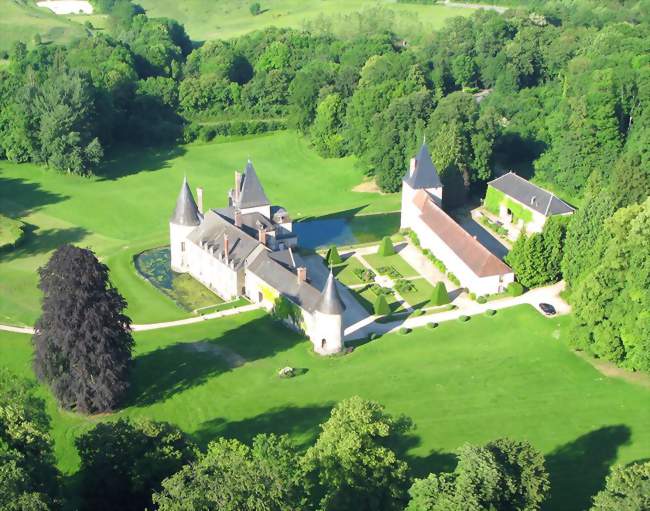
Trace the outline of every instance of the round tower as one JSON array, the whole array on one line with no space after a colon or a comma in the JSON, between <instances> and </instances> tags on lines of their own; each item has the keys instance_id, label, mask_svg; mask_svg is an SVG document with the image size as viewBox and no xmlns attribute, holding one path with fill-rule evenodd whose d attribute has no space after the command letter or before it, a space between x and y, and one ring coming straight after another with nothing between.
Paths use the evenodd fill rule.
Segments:
<instances>
[{"instance_id":1,"label":"round tower","mask_svg":"<svg viewBox=\"0 0 650 511\"><path fill-rule=\"evenodd\" d=\"M321 354L331 354L340 352L343 347L343 314L345 307L339 295L334 277L331 269L326 284L316 305L316 309L314 313L314 326L312 336L315 351Z\"/></svg>"},{"instance_id":2,"label":"round tower","mask_svg":"<svg viewBox=\"0 0 650 511\"><path fill-rule=\"evenodd\" d=\"M189 271L189 263L187 255L187 236L201 223L202 217L200 213L185 177L177 200L175 209L169 223L170 229L171 270L180 273L184 273Z\"/></svg>"}]
</instances>

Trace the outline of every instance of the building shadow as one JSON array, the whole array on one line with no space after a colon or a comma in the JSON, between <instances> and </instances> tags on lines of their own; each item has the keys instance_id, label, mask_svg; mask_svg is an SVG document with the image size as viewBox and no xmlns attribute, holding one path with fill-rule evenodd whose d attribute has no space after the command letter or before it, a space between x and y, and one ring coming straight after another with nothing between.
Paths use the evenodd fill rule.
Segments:
<instances>
[{"instance_id":1,"label":"building shadow","mask_svg":"<svg viewBox=\"0 0 650 511\"><path fill-rule=\"evenodd\" d=\"M619 447L629 443L631 435L630 429L624 425L614 425L603 427L590 432L569 443L565 444L546 456L546 465L550 475L551 491L549 498L544 505L544 509L556 511L561 510L580 510L589 509L593 496L604 487L605 479L616 459Z\"/></svg>"},{"instance_id":2,"label":"building shadow","mask_svg":"<svg viewBox=\"0 0 650 511\"><path fill-rule=\"evenodd\" d=\"M180 342L140 355L134 359L130 388L125 406L144 406L163 401L177 394L201 385L211 378L223 373L237 369L241 365L229 362L232 358L223 354L233 353L245 360L244 364L268 357L287 350L299 343L305 341L303 337L273 321L270 317L266 316L245 323L214 338L197 339L190 342ZM209 346L215 346L212 351Z\"/></svg>"},{"instance_id":3,"label":"building shadow","mask_svg":"<svg viewBox=\"0 0 650 511\"><path fill-rule=\"evenodd\" d=\"M236 421L228 421L222 418L218 418L205 422L193 435L194 440L203 450L211 440L212 441L219 437L235 438L245 443L250 444L256 435L273 433L279 435L288 434L298 449L306 449L314 443L320 431L320 425L328 419L335 402L317 405L305 406L290 406L274 408L256 416Z\"/></svg>"},{"instance_id":4,"label":"building shadow","mask_svg":"<svg viewBox=\"0 0 650 511\"><path fill-rule=\"evenodd\" d=\"M123 145L114 148L96 172L97 177L101 180L116 180L126 176L137 174L143 172L152 172L162 170L170 167L169 161L182 156L186 153L186 149L180 146L174 145L167 145L148 147L143 150L141 147L132 147Z\"/></svg>"},{"instance_id":5,"label":"building shadow","mask_svg":"<svg viewBox=\"0 0 650 511\"><path fill-rule=\"evenodd\" d=\"M50 252L64 244L72 244L81 241L89 232L85 229L80 227L66 228L38 229L36 225L26 224L23 235L15 246L8 246L0 249L0 262L5 262L21 258Z\"/></svg>"}]
</instances>

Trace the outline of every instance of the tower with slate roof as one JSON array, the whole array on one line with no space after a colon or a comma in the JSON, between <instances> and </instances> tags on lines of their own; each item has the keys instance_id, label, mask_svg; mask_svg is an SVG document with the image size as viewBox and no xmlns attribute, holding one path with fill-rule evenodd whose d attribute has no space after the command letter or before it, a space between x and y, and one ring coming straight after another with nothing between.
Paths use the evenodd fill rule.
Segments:
<instances>
[{"instance_id":1,"label":"tower with slate roof","mask_svg":"<svg viewBox=\"0 0 650 511\"><path fill-rule=\"evenodd\" d=\"M321 354L331 354L340 352L343 347L343 314L345 310L345 306L338 292L335 279L331 269L326 284L318 300L315 305L314 318L314 323L310 337L314 345L314 350Z\"/></svg>"},{"instance_id":2,"label":"tower with slate roof","mask_svg":"<svg viewBox=\"0 0 650 511\"><path fill-rule=\"evenodd\" d=\"M185 176L181 187L173 214L169 221L170 233L171 270L181 273L185 273L189 271L189 262L187 246L187 236L202 222L202 216L198 208L188 184Z\"/></svg>"},{"instance_id":3,"label":"tower with slate roof","mask_svg":"<svg viewBox=\"0 0 650 511\"><path fill-rule=\"evenodd\" d=\"M401 228L407 228L411 227L412 214L418 214L414 204L414 200L418 190L424 190L433 200L440 207L442 207L443 186L428 149L424 142L416 157L411 159L409 169L402 182L402 187Z\"/></svg>"}]
</instances>

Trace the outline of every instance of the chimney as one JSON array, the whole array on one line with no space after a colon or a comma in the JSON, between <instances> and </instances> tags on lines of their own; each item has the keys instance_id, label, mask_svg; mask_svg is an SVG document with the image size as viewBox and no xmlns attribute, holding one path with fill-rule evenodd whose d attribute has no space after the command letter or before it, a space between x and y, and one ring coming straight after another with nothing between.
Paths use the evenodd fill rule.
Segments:
<instances>
[{"instance_id":1,"label":"chimney","mask_svg":"<svg viewBox=\"0 0 650 511\"><path fill-rule=\"evenodd\" d=\"M227 234L224 233L224 241L223 245L224 249L224 258L226 262L226 264L229 260L229 253L230 249L229 244L229 240Z\"/></svg>"},{"instance_id":2,"label":"chimney","mask_svg":"<svg viewBox=\"0 0 650 511\"><path fill-rule=\"evenodd\" d=\"M411 158L410 163L409 176L412 176L415 171L417 162L416 158Z\"/></svg>"},{"instance_id":3,"label":"chimney","mask_svg":"<svg viewBox=\"0 0 650 511\"><path fill-rule=\"evenodd\" d=\"M203 214L203 188L201 187L197 187L196 189L197 199L197 203L198 209L201 214Z\"/></svg>"},{"instance_id":4,"label":"chimney","mask_svg":"<svg viewBox=\"0 0 650 511\"><path fill-rule=\"evenodd\" d=\"M241 187L242 176L240 172L236 171L235 172L235 182L234 199L236 204L240 203L239 202Z\"/></svg>"},{"instance_id":5,"label":"chimney","mask_svg":"<svg viewBox=\"0 0 650 511\"><path fill-rule=\"evenodd\" d=\"M305 267L298 267L297 270L297 274L298 282L306 282L307 280L307 268Z\"/></svg>"},{"instance_id":6,"label":"chimney","mask_svg":"<svg viewBox=\"0 0 650 511\"><path fill-rule=\"evenodd\" d=\"M266 231L262 228L260 229L258 229L258 240L261 244L265 245L267 244L267 240Z\"/></svg>"},{"instance_id":7,"label":"chimney","mask_svg":"<svg viewBox=\"0 0 650 511\"><path fill-rule=\"evenodd\" d=\"M234 214L234 222L236 227L241 227L242 225L242 215L240 210L236 210Z\"/></svg>"}]
</instances>

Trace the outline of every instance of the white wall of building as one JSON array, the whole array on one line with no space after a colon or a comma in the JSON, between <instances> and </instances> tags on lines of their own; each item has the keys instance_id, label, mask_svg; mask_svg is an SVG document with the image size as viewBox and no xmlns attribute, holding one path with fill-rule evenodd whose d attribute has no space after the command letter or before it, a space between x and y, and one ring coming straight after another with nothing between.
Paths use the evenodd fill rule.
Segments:
<instances>
[{"instance_id":1,"label":"white wall of building","mask_svg":"<svg viewBox=\"0 0 650 511\"><path fill-rule=\"evenodd\" d=\"M171 266L172 270L178 273L185 273L189 271L188 247L187 236L197 227L191 226L184 226L170 223L170 244Z\"/></svg>"},{"instance_id":2,"label":"white wall of building","mask_svg":"<svg viewBox=\"0 0 650 511\"><path fill-rule=\"evenodd\" d=\"M243 270L237 271L230 265L217 259L214 255L189 241L186 245L188 252L188 262L189 268L188 272L197 280L216 293L224 300L233 300L240 296L242 290L244 285L244 274Z\"/></svg>"},{"instance_id":3,"label":"white wall of building","mask_svg":"<svg viewBox=\"0 0 650 511\"><path fill-rule=\"evenodd\" d=\"M478 296L496 293L503 291L509 283L514 282L514 273L483 277L479 276L456 255L454 251L425 224L419 216L419 210L412 205L407 214L410 228L417 234L422 248L428 248L439 259L444 263L448 271L454 274L460 280L461 285Z\"/></svg>"}]
</instances>

